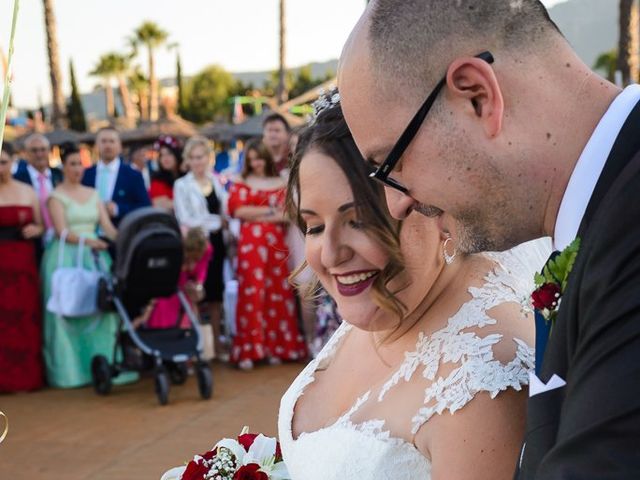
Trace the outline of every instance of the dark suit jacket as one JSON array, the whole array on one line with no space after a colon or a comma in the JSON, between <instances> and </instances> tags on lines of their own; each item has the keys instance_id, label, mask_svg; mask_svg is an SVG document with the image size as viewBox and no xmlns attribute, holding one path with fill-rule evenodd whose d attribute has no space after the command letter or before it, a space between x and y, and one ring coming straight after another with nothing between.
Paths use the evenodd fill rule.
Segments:
<instances>
[{"instance_id":1,"label":"dark suit jacket","mask_svg":"<svg viewBox=\"0 0 640 480\"><path fill-rule=\"evenodd\" d=\"M32 187L36 188L36 185L32 184L31 178L27 167L28 163L23 160L19 160L18 167L14 175L13 174L14 179L32 186ZM63 179L63 175L61 170L57 168L50 168L52 184L54 189Z\"/></svg>"},{"instance_id":2,"label":"dark suit jacket","mask_svg":"<svg viewBox=\"0 0 640 480\"><path fill-rule=\"evenodd\" d=\"M112 219L115 225L118 225L122 218L132 211L139 208L152 205L151 203L141 174L126 164L121 160L113 193L112 200L118 206L118 216ZM95 165L85 170L82 181L83 185L96 188L96 179L97 167Z\"/></svg>"},{"instance_id":3,"label":"dark suit jacket","mask_svg":"<svg viewBox=\"0 0 640 480\"><path fill-rule=\"evenodd\" d=\"M529 399L527 434L516 479L537 479L623 480L640 479L640 103L629 116L614 145L588 205L578 233L582 243L548 343L539 377L546 383L554 373L566 381L566 387L539 394Z\"/></svg>"}]
</instances>

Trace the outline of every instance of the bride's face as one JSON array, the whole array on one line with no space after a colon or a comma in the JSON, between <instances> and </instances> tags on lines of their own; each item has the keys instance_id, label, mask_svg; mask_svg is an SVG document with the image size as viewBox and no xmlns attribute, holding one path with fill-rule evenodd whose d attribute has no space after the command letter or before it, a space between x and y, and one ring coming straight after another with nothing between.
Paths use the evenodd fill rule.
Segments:
<instances>
[{"instance_id":1,"label":"bride's face","mask_svg":"<svg viewBox=\"0 0 640 480\"><path fill-rule=\"evenodd\" d=\"M335 299L341 316L355 326L364 330L387 330L396 326L398 319L376 305L372 295L372 284L390 260L388 253L371 235L359 221L354 204L354 196L346 176L334 160L320 152L312 150L305 155L300 164L300 212L307 227L305 239L305 253L307 261L328 293ZM393 291L403 287L397 297L412 312L424 297L438 270L439 263L437 254L440 234L436 225L437 221L418 214L412 214L404 222L401 233L401 248L407 267L405 272L391 281L388 287Z\"/></svg>"},{"instance_id":2,"label":"bride's face","mask_svg":"<svg viewBox=\"0 0 640 480\"><path fill-rule=\"evenodd\" d=\"M358 219L353 196L348 180L336 162L322 153L311 149L303 158L300 165L300 213L306 225L305 240L305 256L309 265L315 273L323 286L336 301L339 313L352 324L368 331L379 315L379 309L372 300L372 285L388 261L388 255L367 233Z\"/></svg>"}]
</instances>

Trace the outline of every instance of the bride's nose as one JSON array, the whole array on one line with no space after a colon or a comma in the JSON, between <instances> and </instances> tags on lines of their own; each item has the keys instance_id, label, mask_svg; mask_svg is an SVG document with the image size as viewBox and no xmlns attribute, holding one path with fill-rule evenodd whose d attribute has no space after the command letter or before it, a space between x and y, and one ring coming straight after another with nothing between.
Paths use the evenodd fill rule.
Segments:
<instances>
[{"instance_id":1,"label":"bride's nose","mask_svg":"<svg viewBox=\"0 0 640 480\"><path fill-rule=\"evenodd\" d=\"M405 219L411 212L417 202L411 197L389 187L385 187L385 195L388 208L392 217L399 220Z\"/></svg>"},{"instance_id":2,"label":"bride's nose","mask_svg":"<svg viewBox=\"0 0 640 480\"><path fill-rule=\"evenodd\" d=\"M351 258L353 252L348 243L344 237L344 234L340 228L336 228L332 229L327 229L323 238L321 256L321 261L324 268L329 269L339 265Z\"/></svg>"}]
</instances>

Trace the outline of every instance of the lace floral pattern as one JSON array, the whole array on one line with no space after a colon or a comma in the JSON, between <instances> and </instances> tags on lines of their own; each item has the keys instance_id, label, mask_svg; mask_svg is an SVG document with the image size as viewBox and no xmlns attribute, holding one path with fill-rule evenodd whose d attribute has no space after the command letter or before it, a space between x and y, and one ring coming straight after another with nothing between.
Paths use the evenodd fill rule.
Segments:
<instances>
[{"instance_id":1,"label":"lace floral pattern","mask_svg":"<svg viewBox=\"0 0 640 480\"><path fill-rule=\"evenodd\" d=\"M534 368L534 349L518 337L506 339L499 333L482 334L482 328L498 323L487 312L498 305L508 302L519 302L531 292L533 275L544 263L550 249L547 245L537 245L517 251L489 255L499 265L486 277L484 286L468 289L471 297L447 323L444 328L430 335L419 333L414 351L405 353L403 362L376 394L373 389L359 397L350 409L333 424L314 432L304 433L294 440L291 429L295 404L307 386L314 381L314 373L320 368L326 368L345 335L352 327L345 321L315 360L310 363L293 383L282 399L279 420L280 438L284 456L293 480L329 480L367 478L378 480L388 479L431 478L431 463L408 441L391 435L385 420L374 418L355 423L352 418L368 402L382 402L391 389L403 382L425 382L423 404L417 412L398 412L411 417L411 433L415 434L432 416L447 411L454 413L465 406L478 392L487 391L492 398L508 388L519 390L528 383L528 372ZM498 343L509 341L515 345L514 357L505 363L495 358L494 349ZM443 369L448 373L439 375L442 366L454 367Z\"/></svg>"}]
</instances>

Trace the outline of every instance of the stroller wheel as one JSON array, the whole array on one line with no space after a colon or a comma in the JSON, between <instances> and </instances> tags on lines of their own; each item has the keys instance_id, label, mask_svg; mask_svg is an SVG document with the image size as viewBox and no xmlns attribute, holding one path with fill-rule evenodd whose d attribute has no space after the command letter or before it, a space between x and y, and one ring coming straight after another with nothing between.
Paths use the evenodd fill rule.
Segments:
<instances>
[{"instance_id":1,"label":"stroller wheel","mask_svg":"<svg viewBox=\"0 0 640 480\"><path fill-rule=\"evenodd\" d=\"M169 385L169 379L167 374L164 369L157 369L155 377L155 389L158 400L161 405L165 405L168 403Z\"/></svg>"},{"instance_id":2,"label":"stroller wheel","mask_svg":"<svg viewBox=\"0 0 640 480\"><path fill-rule=\"evenodd\" d=\"M106 395L110 393L112 385L111 378L111 369L108 361L106 357L102 355L98 355L93 357L91 366L93 387L98 395Z\"/></svg>"},{"instance_id":3,"label":"stroller wheel","mask_svg":"<svg viewBox=\"0 0 640 480\"><path fill-rule=\"evenodd\" d=\"M211 398L212 393L213 389L213 378L211 370L209 366L205 363L200 363L197 368L197 374L198 386L200 394L203 399L207 399Z\"/></svg>"},{"instance_id":4,"label":"stroller wheel","mask_svg":"<svg viewBox=\"0 0 640 480\"><path fill-rule=\"evenodd\" d=\"M175 363L172 362L167 364L167 368L172 385L182 385L186 382L188 375L188 368L185 362Z\"/></svg>"}]
</instances>

